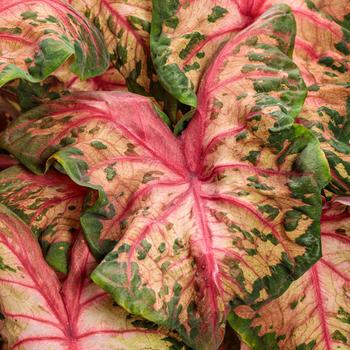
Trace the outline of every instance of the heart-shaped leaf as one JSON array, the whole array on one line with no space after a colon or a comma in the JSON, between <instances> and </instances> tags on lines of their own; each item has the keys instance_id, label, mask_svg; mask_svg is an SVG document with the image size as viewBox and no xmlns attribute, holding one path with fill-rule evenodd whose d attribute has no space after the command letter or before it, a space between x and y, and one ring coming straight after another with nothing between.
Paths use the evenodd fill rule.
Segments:
<instances>
[{"instance_id":1,"label":"heart-shaped leaf","mask_svg":"<svg viewBox=\"0 0 350 350\"><path fill-rule=\"evenodd\" d=\"M11 80L19 78L34 82L43 80L74 55L74 60L70 67L71 71L83 79L101 74L107 69L109 62L108 53L105 47L104 42L98 30L87 22L85 18L65 2L60 0L41 0L25 1L9 0L1 3L0 8L0 86Z\"/></svg>"},{"instance_id":2,"label":"heart-shaped leaf","mask_svg":"<svg viewBox=\"0 0 350 350\"><path fill-rule=\"evenodd\" d=\"M220 46L252 22L252 18L246 15L235 1L229 0L196 0L192 1L162 0L153 0L153 12L151 36L151 49L153 61L160 80L164 87L181 102L196 107L197 101L195 93L205 69L215 56Z\"/></svg>"},{"instance_id":3,"label":"heart-shaped leaf","mask_svg":"<svg viewBox=\"0 0 350 350\"><path fill-rule=\"evenodd\" d=\"M49 163L56 161L77 184L99 190L99 200L80 218L92 252L101 258L114 247L92 274L93 280L111 293L116 301L128 311L179 332L188 344L197 349L217 349L222 339L227 315L232 307L244 303L256 305L279 295L320 257L319 220L321 209L320 189L329 181L328 166L315 137L302 126L293 125L293 120L302 107L306 92L298 70L288 56L293 46L294 21L288 6L281 5L268 11L249 29L227 43L210 68L200 88L198 111L181 139L176 139L158 116L149 100L140 96L124 93L99 93L70 96L37 109L22 116L2 135L1 145L14 154L33 171L40 172L46 160L50 157ZM41 128L49 119L53 125Z\"/></svg>"},{"instance_id":4,"label":"heart-shaped leaf","mask_svg":"<svg viewBox=\"0 0 350 350\"><path fill-rule=\"evenodd\" d=\"M236 314L229 318L231 324L240 335L242 339L250 345L251 349L259 350L264 349L276 350L281 349L292 350L296 349L313 350L319 349L328 350L348 349L350 345L350 208L343 205L335 204L323 212L321 227L323 254L321 260L299 279L292 284L286 293L257 311L245 306L241 306L236 309Z\"/></svg>"},{"instance_id":5,"label":"heart-shaped leaf","mask_svg":"<svg viewBox=\"0 0 350 350\"><path fill-rule=\"evenodd\" d=\"M0 172L0 203L4 204L20 216L29 226L36 237L40 240L45 257L47 262L58 271L66 274L68 270L68 256L71 245L76 235L80 230L80 223L79 219L82 211L83 203L86 193L86 189L76 185L69 178L51 169L45 176L35 175L22 167L18 166L14 166Z\"/></svg>"},{"instance_id":6,"label":"heart-shaped leaf","mask_svg":"<svg viewBox=\"0 0 350 350\"><path fill-rule=\"evenodd\" d=\"M350 136L350 97L349 90L350 76L349 72L350 36L350 4L348 0L304 0L300 1L286 0L282 1L289 4L294 14L297 23L296 48L294 55L294 59L301 71L309 91L303 110L298 121L312 130L318 136L331 168L332 176L332 182L329 189L338 194L350 194L350 148L349 144ZM267 0L260 6L259 11L266 9L280 0Z\"/></svg>"},{"instance_id":7,"label":"heart-shaped leaf","mask_svg":"<svg viewBox=\"0 0 350 350\"><path fill-rule=\"evenodd\" d=\"M96 264L82 238L78 239L73 250L71 265L71 270L68 277L62 287L54 273L42 258L41 250L27 226L5 207L0 206L0 300L2 320L1 334L6 342L6 349L46 350L50 349L61 350L100 350L104 349L115 350L149 350L184 349L180 342L168 337L167 333L159 331L156 326L148 322L130 315L122 309L114 304L110 296L90 281L89 274Z\"/></svg>"}]
</instances>

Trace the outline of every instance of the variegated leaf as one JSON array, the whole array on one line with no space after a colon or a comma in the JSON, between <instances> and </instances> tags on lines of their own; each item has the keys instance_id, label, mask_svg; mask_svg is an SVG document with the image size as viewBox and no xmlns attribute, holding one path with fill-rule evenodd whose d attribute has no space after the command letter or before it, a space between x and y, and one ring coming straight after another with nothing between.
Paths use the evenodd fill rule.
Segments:
<instances>
[{"instance_id":1,"label":"variegated leaf","mask_svg":"<svg viewBox=\"0 0 350 350\"><path fill-rule=\"evenodd\" d=\"M38 0L28 1L7 0L0 3L0 86L11 80L19 78L34 82L42 81L68 60L71 60L70 70L83 79L101 74L107 69L109 62L108 54L103 40L96 28L89 24L85 18L65 2L60 0Z\"/></svg>"},{"instance_id":2,"label":"variegated leaf","mask_svg":"<svg viewBox=\"0 0 350 350\"><path fill-rule=\"evenodd\" d=\"M196 90L206 68L217 54L219 48L227 41L252 22L252 18L243 13L236 1L228 0L202 0L184 1L162 0L153 0L153 13L151 37L151 47L152 57L160 80L164 87L180 101L191 106L196 106Z\"/></svg>"},{"instance_id":3,"label":"variegated leaf","mask_svg":"<svg viewBox=\"0 0 350 350\"><path fill-rule=\"evenodd\" d=\"M340 204L336 204L324 211L321 223L321 230L323 253L321 260L299 279L292 284L286 293L279 298L256 311L246 306L241 306L236 309L236 314L230 317L231 324L238 332L243 340L249 344L251 349L261 350L262 349L277 350L281 349L290 350L345 350L350 349L350 208Z\"/></svg>"},{"instance_id":4,"label":"variegated leaf","mask_svg":"<svg viewBox=\"0 0 350 350\"><path fill-rule=\"evenodd\" d=\"M76 183L99 191L99 200L83 214L81 220L86 238L95 254L101 258L115 246L93 273L93 280L113 295L114 299L127 310L178 332L188 344L196 349L217 349L222 340L226 317L232 306L240 304L257 305L279 295L320 257L319 218L321 210L320 188L329 181L328 166L315 137L302 126L293 125L293 120L301 109L306 93L297 68L288 57L293 46L294 21L288 6L280 5L265 13L253 26L226 44L208 71L199 91L199 108L193 120L181 139L176 139L161 121L149 99L126 93L99 93L70 96L23 115L2 135L1 144L34 171L40 172L46 160L57 162ZM42 128L50 120L51 126Z\"/></svg>"},{"instance_id":5,"label":"variegated leaf","mask_svg":"<svg viewBox=\"0 0 350 350\"><path fill-rule=\"evenodd\" d=\"M68 263L70 247L80 229L80 216L83 208L83 203L87 190L76 185L65 176L51 170L44 176L35 175L20 166L14 166L0 172L0 203L5 205L10 208L22 218L29 226L35 235L40 241L47 262L58 271L64 273L68 273Z\"/></svg>"},{"instance_id":6,"label":"variegated leaf","mask_svg":"<svg viewBox=\"0 0 350 350\"><path fill-rule=\"evenodd\" d=\"M180 342L175 339L169 337L167 333L158 330L156 326L144 320L132 316L114 304L112 298L89 280L89 274L96 264L83 239L79 238L73 249L71 265L71 270L68 277L62 287L54 273L43 260L40 249L28 227L6 208L0 206L0 309L3 319L0 333L6 342L3 350L79 350L148 350L163 350L184 349Z\"/></svg>"},{"instance_id":7,"label":"variegated leaf","mask_svg":"<svg viewBox=\"0 0 350 350\"><path fill-rule=\"evenodd\" d=\"M349 89L350 83L350 61L349 57L350 51L350 2L346 0L285 0L291 7L297 23L296 49L293 58L301 70L309 91L299 122L311 129L318 136L331 167L333 181L330 186L330 190L338 194L350 194L350 148L349 144L350 136L350 93ZM263 6L261 1L256 1L260 5L258 13L269 7L280 0L265 0Z\"/></svg>"},{"instance_id":8,"label":"variegated leaf","mask_svg":"<svg viewBox=\"0 0 350 350\"><path fill-rule=\"evenodd\" d=\"M131 91L144 94L150 91L151 77L148 73L149 57L149 36L152 7L152 0L69 0L73 7L85 14L88 19L102 32L111 56L111 61L115 68L120 71Z\"/></svg>"}]
</instances>

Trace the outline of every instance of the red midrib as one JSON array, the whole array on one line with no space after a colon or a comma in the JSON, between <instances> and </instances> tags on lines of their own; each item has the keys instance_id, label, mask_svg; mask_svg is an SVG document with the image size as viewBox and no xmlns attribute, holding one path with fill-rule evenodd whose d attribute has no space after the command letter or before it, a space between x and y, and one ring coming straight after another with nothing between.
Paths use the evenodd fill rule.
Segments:
<instances>
[{"instance_id":1,"label":"red midrib","mask_svg":"<svg viewBox=\"0 0 350 350\"><path fill-rule=\"evenodd\" d=\"M205 269L202 273L206 274L205 278L208 278L210 281L207 288L209 296L209 300L211 308L214 312L210 313L212 316L212 325L215 330L218 322L218 316L219 312L218 308L217 299L219 293L222 289L220 278L220 273L213 252L213 247L211 233L205 218L206 216L202 198L201 195L200 183L197 179L193 179L192 183L192 187L194 202L194 211L201 235L200 239L203 238L206 251L201 252L204 256L206 263Z\"/></svg>"},{"instance_id":2,"label":"red midrib","mask_svg":"<svg viewBox=\"0 0 350 350\"><path fill-rule=\"evenodd\" d=\"M152 227L154 225L164 220L168 217L181 206L181 204L185 201L189 194L190 190L187 190L180 194L171 201L168 206L167 210L153 220L145 226L137 237L137 240L133 244L131 248L128 256L127 267L127 274L128 284L131 285L131 263L136 249L147 234Z\"/></svg>"},{"instance_id":3,"label":"red midrib","mask_svg":"<svg viewBox=\"0 0 350 350\"><path fill-rule=\"evenodd\" d=\"M289 254L289 250L288 250L283 242L284 240L281 235L272 224L267 221L259 212L257 212L255 208L250 206L247 202L242 201L237 198L234 198L228 195L222 195L218 194L220 195L206 195L205 198L209 200L218 201L223 201L244 209L249 212L262 222L267 228L269 228L278 240L281 245L288 256L290 260L294 261L294 258Z\"/></svg>"},{"instance_id":4,"label":"red midrib","mask_svg":"<svg viewBox=\"0 0 350 350\"><path fill-rule=\"evenodd\" d=\"M32 281L36 287L31 288L37 290L39 294L41 294L47 303L49 307L55 315L57 319L61 324L65 324L61 317L60 312L53 304L51 299L47 294L47 293L43 291L39 282L37 281L36 274L31 267L32 266L31 262L27 262L28 258L24 256L19 255L12 247L7 241L2 244L6 244L7 248L8 249L12 252L26 269ZM16 232L16 228L11 224L8 221L3 215L0 215L1 219L5 222L7 222L7 225L12 228L12 232ZM26 248L22 247L21 246L21 250L26 251ZM15 283L16 281L12 282Z\"/></svg>"},{"instance_id":5,"label":"red midrib","mask_svg":"<svg viewBox=\"0 0 350 350\"><path fill-rule=\"evenodd\" d=\"M322 336L324 340L326 348L323 349L325 350L332 350L332 341L330 337L327 321L324 309L324 302L319 277L317 264L311 268L311 279L317 302L317 309L319 314L322 330Z\"/></svg>"},{"instance_id":6,"label":"red midrib","mask_svg":"<svg viewBox=\"0 0 350 350\"><path fill-rule=\"evenodd\" d=\"M113 228L117 233L116 227L116 223L123 220L126 216L130 215L128 213L141 197L147 194L157 188L161 188L163 186L178 186L186 184L186 182L173 182L169 183L165 182L155 182L157 183L150 184L140 188L129 197L124 209L119 202L119 205L121 210L120 214L109 220L109 226L103 230L103 234L101 234L100 239L103 239L110 236L108 235Z\"/></svg>"},{"instance_id":7,"label":"red midrib","mask_svg":"<svg viewBox=\"0 0 350 350\"><path fill-rule=\"evenodd\" d=\"M36 219L39 216L46 210L44 209L48 209L51 207L56 204L59 204L63 202L66 202L73 199L81 198L81 202L83 202L84 197L79 193L78 194L70 195L60 198L59 197L55 197L49 200L36 211L32 217L30 221L30 225L33 225L33 223ZM79 220L78 218L77 221Z\"/></svg>"},{"instance_id":8,"label":"red midrib","mask_svg":"<svg viewBox=\"0 0 350 350\"><path fill-rule=\"evenodd\" d=\"M113 124L116 129L120 132L127 138L131 138L135 141L145 149L158 160L162 162L168 169L180 176L184 178L185 176L185 169L179 164L175 164L161 156L158 152L162 150L155 150L148 146L147 144L131 131L129 130L123 125L117 121L112 119L109 117L99 114L94 116L94 120L102 120L109 123ZM51 139L50 143L44 145L36 152L40 153L40 158L43 151L50 146L54 144L65 135L67 134L67 130L71 130L71 129L91 120L91 114L83 117L79 117L74 123L66 123L67 127L65 128L53 138ZM65 114L69 111L61 111L57 114ZM86 110L86 106L80 108L81 112ZM49 116L53 116L52 112ZM77 106L75 112L79 107ZM175 141L178 142L178 140Z\"/></svg>"},{"instance_id":9,"label":"red midrib","mask_svg":"<svg viewBox=\"0 0 350 350\"><path fill-rule=\"evenodd\" d=\"M143 39L131 26L125 17L124 17L115 10L108 1L109 0L101 0L101 3L116 17L117 21L118 22L122 23L125 28L127 29L127 31L132 33L139 45L141 45L146 54L148 50Z\"/></svg>"}]
</instances>

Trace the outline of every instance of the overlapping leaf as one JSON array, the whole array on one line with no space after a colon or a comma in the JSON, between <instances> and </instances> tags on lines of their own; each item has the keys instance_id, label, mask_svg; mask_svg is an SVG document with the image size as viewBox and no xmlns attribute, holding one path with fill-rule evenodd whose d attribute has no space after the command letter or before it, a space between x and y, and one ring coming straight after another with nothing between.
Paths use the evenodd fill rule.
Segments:
<instances>
[{"instance_id":1,"label":"overlapping leaf","mask_svg":"<svg viewBox=\"0 0 350 350\"><path fill-rule=\"evenodd\" d=\"M67 273L68 269L69 252L71 245L80 229L80 224L79 220L83 207L83 202L86 194L86 190L76 185L65 176L51 170L44 176L38 176L19 166L14 166L0 172L0 203L4 204L10 208L22 218L29 226L37 238L40 240L45 257L48 263L58 271L63 273Z\"/></svg>"},{"instance_id":2,"label":"overlapping leaf","mask_svg":"<svg viewBox=\"0 0 350 350\"><path fill-rule=\"evenodd\" d=\"M350 149L349 145L350 135L349 121L350 109L350 94L349 89L350 77L349 70L350 38L350 4L348 0L318 0L314 1L308 0L285 0L291 7L297 22L296 50L293 58L301 70L309 91L308 96L299 120L303 124L312 129L319 139L325 152L331 167L333 180L330 189L334 192L340 194L350 194ZM275 0L266 0L259 10L260 11L279 1Z\"/></svg>"},{"instance_id":3,"label":"overlapping leaf","mask_svg":"<svg viewBox=\"0 0 350 350\"><path fill-rule=\"evenodd\" d=\"M61 350L100 350L104 349L115 350L143 350L150 349L154 350L179 349L185 348L177 340L169 337L167 333L159 331L157 327L141 319L132 316L114 304L112 298L89 280L89 274L96 264L84 242L81 238L75 244L71 264L71 270L67 279L62 287L55 274L48 266L43 259L38 245L27 226L8 210L1 206L0 215L0 309L4 318L1 333L6 342L6 349L46 350L50 349Z\"/></svg>"},{"instance_id":4,"label":"overlapping leaf","mask_svg":"<svg viewBox=\"0 0 350 350\"><path fill-rule=\"evenodd\" d=\"M196 106L196 91L205 70L217 53L219 48L229 39L252 22L250 17L241 12L240 6L236 1L228 0L212 1L200 0L188 1L154 0L151 39L151 45L152 57L160 80L165 88L183 103L192 106Z\"/></svg>"},{"instance_id":5,"label":"overlapping leaf","mask_svg":"<svg viewBox=\"0 0 350 350\"><path fill-rule=\"evenodd\" d=\"M288 57L293 46L294 21L288 7L281 5L266 13L249 29L227 43L208 71L200 89L198 111L181 140L175 138L159 118L149 100L140 96L124 93L100 93L71 96L41 107L19 118L2 137L1 144L34 171L39 172L49 156L49 163L56 161L77 184L99 190L100 198L81 218L87 240L96 255L102 257L115 246L93 273L93 280L112 294L115 300L127 310L166 327L177 330L189 345L197 349L216 349L222 340L226 317L232 306L244 303L256 305L279 295L320 257L319 220L321 208L320 189L328 182L328 167L315 137L302 126L293 125L294 118L301 109L305 95L304 85L296 67Z\"/></svg>"},{"instance_id":6,"label":"overlapping leaf","mask_svg":"<svg viewBox=\"0 0 350 350\"><path fill-rule=\"evenodd\" d=\"M95 27L91 26L84 17L62 0L39 0L31 1L25 0L20 2L16 0L9 0L0 4L0 86L11 80L19 78L34 82L43 80L69 59L71 59L71 71L83 79L99 75L107 69L109 63L108 54L101 36Z\"/></svg>"},{"instance_id":7,"label":"overlapping leaf","mask_svg":"<svg viewBox=\"0 0 350 350\"><path fill-rule=\"evenodd\" d=\"M152 4L151 0L130 0L126 1L122 0L69 0L73 7L86 15L95 26L101 30L107 45L108 50L111 55L111 61L115 68L119 70L125 79L130 90L134 92L138 92L143 94L150 91L151 77L149 74L149 38L150 24L152 12Z\"/></svg>"},{"instance_id":8,"label":"overlapping leaf","mask_svg":"<svg viewBox=\"0 0 350 350\"><path fill-rule=\"evenodd\" d=\"M236 310L237 315L230 319L232 325L240 334L241 338L249 344L252 349L267 349L276 350L281 349L292 350L296 349L329 350L350 349L350 343L350 216L350 208L340 204L333 205L325 211L322 218L321 229L323 252L322 259L298 280L294 282L284 295L263 307L256 312L247 307L240 307Z\"/></svg>"}]
</instances>

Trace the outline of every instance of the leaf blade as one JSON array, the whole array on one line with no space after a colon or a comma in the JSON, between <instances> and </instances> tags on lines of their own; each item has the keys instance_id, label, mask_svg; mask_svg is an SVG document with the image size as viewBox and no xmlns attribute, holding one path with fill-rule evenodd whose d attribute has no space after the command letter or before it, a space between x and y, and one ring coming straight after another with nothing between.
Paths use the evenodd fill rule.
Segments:
<instances>
[{"instance_id":1,"label":"leaf blade","mask_svg":"<svg viewBox=\"0 0 350 350\"><path fill-rule=\"evenodd\" d=\"M81 236L75 243L71 262L72 268L66 281L61 286L55 274L48 266L42 258L40 249L27 226L5 207L1 206L0 211L0 245L1 257L0 280L1 288L0 295L4 317L1 333L10 348L24 347L30 349L46 349L50 347L60 350L71 350L79 348L94 350L110 347L127 350L131 347L141 350L149 346L157 350L172 349L172 341L179 343L179 349L183 348L180 342L167 337L167 333L162 332L138 318L132 317L119 307L114 305L112 299L98 287L89 281L89 274L96 264L85 243Z\"/></svg>"},{"instance_id":2,"label":"leaf blade","mask_svg":"<svg viewBox=\"0 0 350 350\"><path fill-rule=\"evenodd\" d=\"M230 316L229 321L240 335L242 339L250 345L251 349L258 349L266 347L270 349L278 349L282 347L286 349L306 349L321 348L330 350L342 347L346 348L349 344L349 331L346 317L349 313L347 292L349 277L348 271L349 259L349 227L350 219L348 207L334 203L329 208L324 210L321 231L323 247L323 257L307 272L298 280L293 283L286 293L257 311L250 309L241 309L236 316Z\"/></svg>"},{"instance_id":3,"label":"leaf blade","mask_svg":"<svg viewBox=\"0 0 350 350\"><path fill-rule=\"evenodd\" d=\"M47 160L59 163L77 184L99 190L99 199L84 214L82 219L85 235L94 251L103 260L91 277L113 296L116 301L127 310L180 333L188 345L200 349L218 348L222 340L227 315L232 305L244 303L256 306L279 295L298 277L320 257L318 222L321 210L320 190L329 179L328 166L315 137L303 127L294 125L294 118L301 108L305 95L304 84L296 67L288 56L293 45L294 20L287 6L279 6L267 13L251 28L225 46L203 83L203 92L209 86L213 96L203 93L197 113L181 139L176 139L160 120L149 99L129 94L111 93L85 94L68 97L23 116L3 135L2 146L16 154L28 166L39 171ZM239 98L236 109L232 98L221 105L214 97L225 97L226 91L248 92L249 98ZM81 127L81 133L68 146L60 141L69 134L70 124ZM42 131L40 124L48 117L55 119L52 127ZM242 68L242 61L254 67L253 72ZM68 114L69 123L63 123ZM321 175L318 183L315 174Z\"/></svg>"},{"instance_id":4,"label":"leaf blade","mask_svg":"<svg viewBox=\"0 0 350 350\"><path fill-rule=\"evenodd\" d=\"M2 14L3 22L0 26L0 35L2 39L2 51L8 53L1 57L0 84L2 86L9 81L19 78L33 82L38 82L46 78L70 58L75 56L70 66L72 72L84 79L103 73L108 68L108 56L101 36L95 28L89 25L85 19L71 7L62 1L37 1L30 3L19 3L12 0L2 6L0 10Z\"/></svg>"},{"instance_id":5,"label":"leaf blade","mask_svg":"<svg viewBox=\"0 0 350 350\"><path fill-rule=\"evenodd\" d=\"M46 261L56 270L64 274L68 274L68 269L69 253L71 246L80 230L80 224L79 220L86 194L85 189L77 186L66 177L51 170L44 176L34 175L20 166L14 166L5 170L0 173L0 203L5 205L20 216L22 220L28 224L36 238L40 241Z\"/></svg>"}]
</instances>

